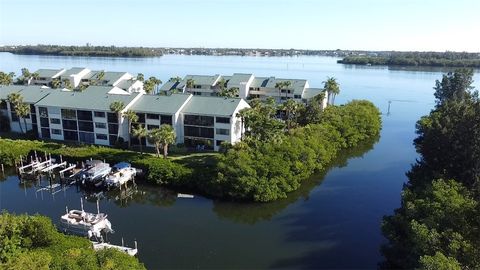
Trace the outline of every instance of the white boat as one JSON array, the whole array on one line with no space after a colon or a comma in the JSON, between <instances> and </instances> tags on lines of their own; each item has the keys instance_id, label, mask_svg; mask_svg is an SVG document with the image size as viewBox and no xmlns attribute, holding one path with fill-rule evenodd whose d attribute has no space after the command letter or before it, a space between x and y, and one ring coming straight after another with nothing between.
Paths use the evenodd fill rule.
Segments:
<instances>
[{"instance_id":1,"label":"white boat","mask_svg":"<svg viewBox=\"0 0 480 270\"><path fill-rule=\"evenodd\" d=\"M72 210L68 211L68 207L65 214L61 216L61 223L64 230L76 234L87 235L90 239L93 235L97 238L101 238L101 232L113 232L112 227L110 222L107 218L107 215L99 212L97 200L97 214L85 212L83 208L83 200L81 200L81 210Z\"/></svg>"},{"instance_id":2,"label":"white boat","mask_svg":"<svg viewBox=\"0 0 480 270\"><path fill-rule=\"evenodd\" d=\"M78 178L82 184L87 185L98 187L102 185L105 177L110 173L111 169L110 165L99 160L91 160L86 162L85 168L78 174Z\"/></svg>"},{"instance_id":3,"label":"white boat","mask_svg":"<svg viewBox=\"0 0 480 270\"><path fill-rule=\"evenodd\" d=\"M132 168L130 163L125 162L121 162L114 165L110 173L107 177L104 182L104 185L110 188L111 187L119 187L123 185L127 182L131 180L136 176L137 170L134 168Z\"/></svg>"}]
</instances>

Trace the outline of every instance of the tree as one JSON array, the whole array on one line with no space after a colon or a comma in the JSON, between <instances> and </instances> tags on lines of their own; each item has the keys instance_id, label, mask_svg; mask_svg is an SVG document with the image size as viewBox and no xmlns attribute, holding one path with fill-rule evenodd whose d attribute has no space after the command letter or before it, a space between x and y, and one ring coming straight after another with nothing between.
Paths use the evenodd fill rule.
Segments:
<instances>
[{"instance_id":1,"label":"tree","mask_svg":"<svg viewBox=\"0 0 480 270\"><path fill-rule=\"evenodd\" d=\"M195 81L192 79L187 79L186 83L186 87L191 89L194 88L195 84Z\"/></svg>"},{"instance_id":2,"label":"tree","mask_svg":"<svg viewBox=\"0 0 480 270\"><path fill-rule=\"evenodd\" d=\"M171 82L179 82L183 79L181 77L177 76L176 77L172 77L168 80Z\"/></svg>"},{"instance_id":3,"label":"tree","mask_svg":"<svg viewBox=\"0 0 480 270\"><path fill-rule=\"evenodd\" d=\"M245 131L245 119L248 115L250 111L250 108L244 108L239 111L236 116L240 118L241 122L241 139L243 142L243 139Z\"/></svg>"},{"instance_id":4,"label":"tree","mask_svg":"<svg viewBox=\"0 0 480 270\"><path fill-rule=\"evenodd\" d=\"M63 79L64 88L71 90L73 88L70 80L68 79Z\"/></svg>"},{"instance_id":5,"label":"tree","mask_svg":"<svg viewBox=\"0 0 480 270\"><path fill-rule=\"evenodd\" d=\"M169 145L174 143L176 138L175 133L173 127L167 124L163 124L159 128L151 130L150 129L149 135L149 139L152 141L155 146L158 158L160 155L160 150L162 147L163 151L163 154L164 158L167 158L168 152L168 147Z\"/></svg>"},{"instance_id":6,"label":"tree","mask_svg":"<svg viewBox=\"0 0 480 270\"><path fill-rule=\"evenodd\" d=\"M152 76L148 80L144 82L144 90L149 94L154 93L152 92L157 92L158 88L158 85L162 83L162 81L158 79L157 78Z\"/></svg>"},{"instance_id":7,"label":"tree","mask_svg":"<svg viewBox=\"0 0 480 270\"><path fill-rule=\"evenodd\" d=\"M32 76L32 75L27 68L22 68L21 71L22 74L20 78L18 78L17 83L22 84L28 85L30 79Z\"/></svg>"},{"instance_id":8,"label":"tree","mask_svg":"<svg viewBox=\"0 0 480 270\"><path fill-rule=\"evenodd\" d=\"M30 114L30 107L28 104L24 103L19 103L15 108L16 113L19 118L23 119L25 128L25 133L26 133L28 129L27 126L26 118L28 118ZM20 129L22 130L21 127L20 122L19 120Z\"/></svg>"},{"instance_id":9,"label":"tree","mask_svg":"<svg viewBox=\"0 0 480 270\"><path fill-rule=\"evenodd\" d=\"M324 90L327 91L329 96L331 96L331 104L334 105L335 101L335 97L340 93L340 89L339 85L334 77L327 77L327 80L323 82L324 84Z\"/></svg>"},{"instance_id":10,"label":"tree","mask_svg":"<svg viewBox=\"0 0 480 270\"><path fill-rule=\"evenodd\" d=\"M144 79L144 74L142 73L138 73L137 76L137 80L142 81L143 83Z\"/></svg>"},{"instance_id":11,"label":"tree","mask_svg":"<svg viewBox=\"0 0 480 270\"><path fill-rule=\"evenodd\" d=\"M8 73L0 72L0 85L9 85L13 83L13 78L15 77L15 73L11 72L7 74Z\"/></svg>"},{"instance_id":12,"label":"tree","mask_svg":"<svg viewBox=\"0 0 480 270\"><path fill-rule=\"evenodd\" d=\"M58 79L53 79L50 83L50 84L53 89L56 89L62 86L60 85L62 84L60 80Z\"/></svg>"},{"instance_id":13,"label":"tree","mask_svg":"<svg viewBox=\"0 0 480 270\"><path fill-rule=\"evenodd\" d=\"M121 101L115 101L110 104L110 111L114 112L117 116L117 121L118 127L116 143L117 142L119 141L121 126L121 119L122 117L120 113L124 108L125 106L123 102Z\"/></svg>"},{"instance_id":14,"label":"tree","mask_svg":"<svg viewBox=\"0 0 480 270\"><path fill-rule=\"evenodd\" d=\"M291 81L280 81L282 82L278 82L275 84L275 88L277 88L279 92L279 100L281 96L281 92L284 91L286 92L285 95L287 98L288 92L286 91L291 85Z\"/></svg>"},{"instance_id":15,"label":"tree","mask_svg":"<svg viewBox=\"0 0 480 270\"><path fill-rule=\"evenodd\" d=\"M301 109L301 104L300 104L296 101L292 99L289 99L280 106L281 110L285 111L285 117L286 127L289 132L291 128L293 128L297 123L297 119L299 111L300 107Z\"/></svg>"},{"instance_id":16,"label":"tree","mask_svg":"<svg viewBox=\"0 0 480 270\"><path fill-rule=\"evenodd\" d=\"M218 88L219 93L221 93L225 91L226 89L226 81L222 78L220 79L219 79L216 85L217 90Z\"/></svg>"},{"instance_id":17,"label":"tree","mask_svg":"<svg viewBox=\"0 0 480 270\"><path fill-rule=\"evenodd\" d=\"M149 133L148 130L142 125L140 124L136 126L138 127L133 128L132 133L133 136L139 139L140 151L142 155L143 153L143 151L142 138L146 138L147 137Z\"/></svg>"},{"instance_id":18,"label":"tree","mask_svg":"<svg viewBox=\"0 0 480 270\"><path fill-rule=\"evenodd\" d=\"M13 109L16 113L19 118L20 118L19 112L17 112L19 106L22 114L24 111L24 109L22 105L20 104L23 104L23 98L20 93L16 92L13 93L11 93L7 96L7 100L10 104L12 110ZM20 120L19 121L20 132L24 133L22 127Z\"/></svg>"},{"instance_id":19,"label":"tree","mask_svg":"<svg viewBox=\"0 0 480 270\"><path fill-rule=\"evenodd\" d=\"M220 91L218 95L221 97L225 97L230 98L238 97L239 93L239 88L237 87L232 87L228 89L224 89Z\"/></svg>"},{"instance_id":20,"label":"tree","mask_svg":"<svg viewBox=\"0 0 480 270\"><path fill-rule=\"evenodd\" d=\"M437 105L441 105L448 100L461 100L467 98L471 95L470 91L473 90L473 69L460 68L462 69L456 69L453 73L451 72L444 74L441 81L436 80L434 89L435 89L434 95L437 100L436 101Z\"/></svg>"},{"instance_id":21,"label":"tree","mask_svg":"<svg viewBox=\"0 0 480 270\"><path fill-rule=\"evenodd\" d=\"M132 124L137 122L139 119L138 115L133 111L131 110L127 110L127 111L123 113L123 117L126 117L128 121L128 129L129 135L130 133L131 135L132 129ZM128 142L128 146L130 149L131 145L131 142L130 135L129 136Z\"/></svg>"}]
</instances>

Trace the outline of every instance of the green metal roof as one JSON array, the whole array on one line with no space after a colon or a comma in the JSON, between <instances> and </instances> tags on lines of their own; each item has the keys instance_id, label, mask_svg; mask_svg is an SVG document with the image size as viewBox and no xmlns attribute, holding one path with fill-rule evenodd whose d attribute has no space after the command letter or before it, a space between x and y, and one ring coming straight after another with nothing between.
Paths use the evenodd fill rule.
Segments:
<instances>
[{"instance_id":1,"label":"green metal roof","mask_svg":"<svg viewBox=\"0 0 480 270\"><path fill-rule=\"evenodd\" d=\"M324 89L320 88L306 88L302 96L303 99L310 99L324 92Z\"/></svg>"},{"instance_id":2,"label":"green metal roof","mask_svg":"<svg viewBox=\"0 0 480 270\"><path fill-rule=\"evenodd\" d=\"M250 74L234 73L233 76L230 77L228 82L227 85L228 88L238 85L242 82L248 82L248 80L254 75Z\"/></svg>"},{"instance_id":3,"label":"green metal roof","mask_svg":"<svg viewBox=\"0 0 480 270\"><path fill-rule=\"evenodd\" d=\"M39 69L35 72L33 72L38 74L40 78L51 78L57 74L63 71L65 71L65 69Z\"/></svg>"},{"instance_id":4,"label":"green metal roof","mask_svg":"<svg viewBox=\"0 0 480 270\"><path fill-rule=\"evenodd\" d=\"M106 71L102 80L108 82L108 85L112 85L119 79L126 74L128 73L124 72L115 72L107 71L107 73Z\"/></svg>"},{"instance_id":5,"label":"green metal roof","mask_svg":"<svg viewBox=\"0 0 480 270\"><path fill-rule=\"evenodd\" d=\"M36 104L39 106L51 106L65 108L69 108L93 110L110 111L110 104L115 101L119 101L123 102L125 106L131 102L139 93L125 95L115 94L107 94L113 88L109 86L90 86L82 92L76 91L56 91L47 96Z\"/></svg>"},{"instance_id":6,"label":"green metal roof","mask_svg":"<svg viewBox=\"0 0 480 270\"><path fill-rule=\"evenodd\" d=\"M183 87L180 87L181 82L182 81L178 82L174 80L171 81L169 80L161 86L160 90L163 91L168 91L174 89L179 89Z\"/></svg>"},{"instance_id":7,"label":"green metal roof","mask_svg":"<svg viewBox=\"0 0 480 270\"><path fill-rule=\"evenodd\" d=\"M182 111L185 114L199 114L204 115L227 116L232 116L237 107L241 103L242 99L238 98L209 97L203 96L193 96Z\"/></svg>"},{"instance_id":8,"label":"green metal roof","mask_svg":"<svg viewBox=\"0 0 480 270\"><path fill-rule=\"evenodd\" d=\"M77 74L87 68L78 67L74 67L72 68L67 70L63 73L61 75L62 78L67 78L71 75L73 75Z\"/></svg>"},{"instance_id":9,"label":"green metal roof","mask_svg":"<svg viewBox=\"0 0 480 270\"><path fill-rule=\"evenodd\" d=\"M274 78L270 78L268 81L267 85L264 87L269 88L275 88L275 85L278 83L288 81L292 84L288 88L294 90L294 94L302 94L305 88L307 81L303 79L283 79L277 78L279 79Z\"/></svg>"},{"instance_id":10,"label":"green metal roof","mask_svg":"<svg viewBox=\"0 0 480 270\"><path fill-rule=\"evenodd\" d=\"M216 74L218 75L189 75L185 76L185 77L182 82L182 85L186 85L187 81L187 80L192 79L194 80L195 85L206 85L213 86L214 83L219 79L220 75Z\"/></svg>"},{"instance_id":11,"label":"green metal roof","mask_svg":"<svg viewBox=\"0 0 480 270\"><path fill-rule=\"evenodd\" d=\"M251 87L256 88L261 87L265 87L268 82L269 78L267 77L255 77L250 86Z\"/></svg>"},{"instance_id":12,"label":"green metal roof","mask_svg":"<svg viewBox=\"0 0 480 270\"><path fill-rule=\"evenodd\" d=\"M35 103L51 93L55 92L59 90L49 88L45 88L41 86L23 85L12 85L8 86L4 86L0 87L0 99L6 100L8 95L12 93L18 92L22 96L25 103Z\"/></svg>"},{"instance_id":13,"label":"green metal roof","mask_svg":"<svg viewBox=\"0 0 480 270\"><path fill-rule=\"evenodd\" d=\"M134 103L130 109L137 112L155 113L162 114L173 114L177 112L185 103L191 95L183 94L173 94L169 96L151 95L143 95Z\"/></svg>"}]
</instances>

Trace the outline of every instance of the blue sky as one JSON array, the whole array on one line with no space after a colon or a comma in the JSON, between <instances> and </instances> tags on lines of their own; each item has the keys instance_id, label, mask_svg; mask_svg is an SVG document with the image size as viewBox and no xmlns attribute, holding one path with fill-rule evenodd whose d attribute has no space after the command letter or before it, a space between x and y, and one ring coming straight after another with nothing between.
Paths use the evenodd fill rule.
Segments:
<instances>
[{"instance_id":1,"label":"blue sky","mask_svg":"<svg viewBox=\"0 0 480 270\"><path fill-rule=\"evenodd\" d=\"M157 0L116 1L112 0L0 0L0 44L51 44L82 45L88 43L96 45L180 47L232 47L265 48L339 49L395 50L472 51L480 52L480 0L333 0Z\"/></svg>"}]
</instances>

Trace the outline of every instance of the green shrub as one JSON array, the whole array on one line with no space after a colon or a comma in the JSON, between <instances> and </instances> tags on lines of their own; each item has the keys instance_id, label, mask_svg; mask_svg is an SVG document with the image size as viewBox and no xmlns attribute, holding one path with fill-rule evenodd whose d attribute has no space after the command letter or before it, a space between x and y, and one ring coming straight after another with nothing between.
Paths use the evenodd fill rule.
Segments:
<instances>
[{"instance_id":1,"label":"green shrub","mask_svg":"<svg viewBox=\"0 0 480 270\"><path fill-rule=\"evenodd\" d=\"M116 269L146 269L137 259L117 250L107 250L99 252L94 251L90 242L88 239L74 236L68 236L58 232L49 218L43 216L13 215L5 212L0 215L0 269Z\"/></svg>"}]
</instances>

